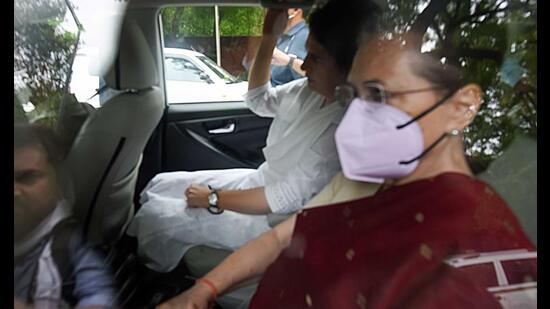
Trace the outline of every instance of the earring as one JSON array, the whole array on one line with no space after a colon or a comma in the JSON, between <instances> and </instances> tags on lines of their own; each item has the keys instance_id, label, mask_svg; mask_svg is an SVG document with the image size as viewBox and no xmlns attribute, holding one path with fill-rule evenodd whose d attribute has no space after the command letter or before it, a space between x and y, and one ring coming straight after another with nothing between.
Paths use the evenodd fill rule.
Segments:
<instances>
[{"instance_id":1,"label":"earring","mask_svg":"<svg viewBox=\"0 0 550 309\"><path fill-rule=\"evenodd\" d=\"M467 118L471 119L475 114L476 110L476 107L472 105L470 106L469 106L467 111L466 112Z\"/></svg>"},{"instance_id":2,"label":"earring","mask_svg":"<svg viewBox=\"0 0 550 309\"><path fill-rule=\"evenodd\" d=\"M451 130L450 134L453 136L457 136L461 133L460 132L458 129L455 129Z\"/></svg>"}]
</instances>

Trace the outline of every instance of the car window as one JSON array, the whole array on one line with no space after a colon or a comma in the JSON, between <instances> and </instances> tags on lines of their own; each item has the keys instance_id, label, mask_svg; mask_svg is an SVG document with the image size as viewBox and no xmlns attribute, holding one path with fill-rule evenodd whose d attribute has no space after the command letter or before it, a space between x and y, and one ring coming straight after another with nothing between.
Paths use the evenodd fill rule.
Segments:
<instances>
[{"instance_id":1,"label":"car window","mask_svg":"<svg viewBox=\"0 0 550 309\"><path fill-rule=\"evenodd\" d=\"M414 28L424 33L419 48L438 57L442 63L448 63L461 68L465 82L478 82L483 90L483 103L475 120L465 131L463 137L465 150L477 175L484 176L483 172L490 173L485 178L517 213L524 211L529 218L522 222L524 229L532 231L531 239L536 245L537 179L536 175L538 122L537 71L537 2L533 0L388 0L379 2L384 3L384 21L399 33ZM96 11L88 9L84 3L127 3L129 1L15 0L14 16L14 121L43 123L53 127L57 125L61 103L66 92L73 93L79 102L87 102L98 108L104 100L105 93L93 96L105 83L101 77L113 61L112 56L98 57L106 53L116 53L117 47L99 41L116 32L116 23L103 23L104 27L95 27L84 19ZM178 6L160 8L159 20L162 24L162 40L157 41L159 47L164 47L164 84L168 104L240 102L248 89L247 70L243 64L244 55L254 51L261 35L264 9L260 7L228 6ZM500 261L510 285L537 280L536 259ZM494 265L489 263L460 267L460 271L482 274L479 284L490 287L498 286ZM144 25L144 33L156 33L152 25ZM174 156L158 149L159 157ZM75 15L67 7L67 2L74 4ZM529 142L523 142L517 136L528 137ZM139 9L145 11L153 8L145 6ZM165 162L153 162L162 167Z\"/></svg>"},{"instance_id":2,"label":"car window","mask_svg":"<svg viewBox=\"0 0 550 309\"><path fill-rule=\"evenodd\" d=\"M536 257L531 259L522 259L516 260L502 261L501 263L506 275L509 284L517 284L521 283L537 281L537 261Z\"/></svg>"},{"instance_id":3,"label":"car window","mask_svg":"<svg viewBox=\"0 0 550 309\"><path fill-rule=\"evenodd\" d=\"M473 276L477 279L479 284L484 287L493 287L498 286L498 282L493 263L479 263L481 264L476 264L464 266L459 268L460 272L465 272Z\"/></svg>"},{"instance_id":4,"label":"car window","mask_svg":"<svg viewBox=\"0 0 550 309\"><path fill-rule=\"evenodd\" d=\"M532 0L504 1L497 0L479 1L474 0L424 1L389 0L382 21L388 32L403 33L414 28L422 34L422 39L415 43L421 51L435 56L444 64L452 65L460 70L464 84L473 82L479 84L482 90L482 103L473 121L463 132L464 149L473 172L491 184L519 217L523 228L529 232L530 240L536 244L537 206L537 176L536 172L537 154L537 2Z\"/></svg>"},{"instance_id":5,"label":"car window","mask_svg":"<svg viewBox=\"0 0 550 309\"><path fill-rule=\"evenodd\" d=\"M159 17L162 23L165 56L181 55L193 59L194 64L203 71L202 76L193 75L188 69L185 73L184 67L167 58L165 62L165 72L167 100L169 104L243 101L243 96L248 89L247 72L242 63L245 56L260 37L265 9L260 7L218 6L186 6L168 7L161 10ZM180 81L202 81L200 88L176 83Z\"/></svg>"},{"instance_id":6,"label":"car window","mask_svg":"<svg viewBox=\"0 0 550 309\"><path fill-rule=\"evenodd\" d=\"M66 93L74 94L78 102L86 102L98 108L100 104L99 98L104 96L93 96L103 84L100 76L105 73L113 61L116 48L118 32L111 27L121 24L122 14L128 2L100 0L91 2L86 0L47 0L35 1L19 0L15 3L14 44L14 65L15 119L24 121L41 122L54 126L58 119L62 99Z\"/></svg>"},{"instance_id":7,"label":"car window","mask_svg":"<svg viewBox=\"0 0 550 309\"><path fill-rule=\"evenodd\" d=\"M194 82L202 82L207 83L206 79L201 79L201 73L205 73L202 70L189 61L181 58L169 57L165 57L165 61L166 79L169 80L181 81Z\"/></svg>"},{"instance_id":8,"label":"car window","mask_svg":"<svg viewBox=\"0 0 550 309\"><path fill-rule=\"evenodd\" d=\"M64 1L52 0L39 2L22 0L15 2L14 31L14 118L16 122L38 122L51 126L55 126L58 120L58 114L60 103L67 89L67 85L70 79L70 70L76 50L79 34L79 30L75 17L68 8Z\"/></svg>"}]
</instances>

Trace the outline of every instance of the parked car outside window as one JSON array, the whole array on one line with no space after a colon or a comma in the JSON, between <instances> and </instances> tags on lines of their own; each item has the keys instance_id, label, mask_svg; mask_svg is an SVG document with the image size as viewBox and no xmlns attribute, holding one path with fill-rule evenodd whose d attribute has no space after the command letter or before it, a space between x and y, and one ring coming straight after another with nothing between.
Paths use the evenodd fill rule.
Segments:
<instances>
[{"instance_id":1,"label":"parked car outside window","mask_svg":"<svg viewBox=\"0 0 550 309\"><path fill-rule=\"evenodd\" d=\"M164 59L166 83L167 100L169 104L180 103L212 102L233 101L243 101L243 94L247 92L248 84L246 81L240 81L203 54L192 50L176 48L164 48Z\"/></svg>"},{"instance_id":2,"label":"parked car outside window","mask_svg":"<svg viewBox=\"0 0 550 309\"><path fill-rule=\"evenodd\" d=\"M164 48L164 54L167 100L168 104L179 103L185 103L237 101L243 101L243 95L247 90L249 84L245 81L240 81L205 55L191 50L174 48ZM85 49L80 49L76 57L72 69L73 73L70 88L80 102L86 102L97 108L101 107L99 95L93 96L99 88L99 77L90 73L90 63L91 59L87 54Z\"/></svg>"},{"instance_id":3,"label":"parked car outside window","mask_svg":"<svg viewBox=\"0 0 550 309\"><path fill-rule=\"evenodd\" d=\"M466 272L476 273L476 277L482 277L484 282L480 282L500 303L504 309L519 308L537 308L537 252L524 250L508 250L503 251L484 253L476 253L459 255L450 257L446 260L447 264Z\"/></svg>"}]
</instances>

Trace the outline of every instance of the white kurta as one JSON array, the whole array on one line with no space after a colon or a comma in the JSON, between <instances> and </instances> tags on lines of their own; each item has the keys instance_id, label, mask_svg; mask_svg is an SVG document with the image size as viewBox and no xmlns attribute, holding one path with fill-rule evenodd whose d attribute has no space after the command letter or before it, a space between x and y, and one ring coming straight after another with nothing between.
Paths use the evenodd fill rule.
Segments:
<instances>
[{"instance_id":1,"label":"white kurta","mask_svg":"<svg viewBox=\"0 0 550 309\"><path fill-rule=\"evenodd\" d=\"M263 150L266 161L257 169L234 169L162 173L155 176L148 184L141 194L141 207L128 228L128 234L138 238L138 254L147 260L147 266L157 271L166 272L172 270L179 262L187 250L195 245L200 244L218 248L235 249L269 229L266 215L248 215L227 211L220 215L210 214L206 209L188 208L184 193L187 187L193 183L210 186L216 189L249 189L263 186L268 204L273 213L290 213L300 210L307 201L323 188L340 169L334 138L334 132L344 112L343 107L336 103L323 106L324 97L308 88L306 79L301 79L273 88L268 84L249 91L245 96L245 101L251 110L261 116L274 118L268 133L266 146Z\"/></svg>"}]
</instances>

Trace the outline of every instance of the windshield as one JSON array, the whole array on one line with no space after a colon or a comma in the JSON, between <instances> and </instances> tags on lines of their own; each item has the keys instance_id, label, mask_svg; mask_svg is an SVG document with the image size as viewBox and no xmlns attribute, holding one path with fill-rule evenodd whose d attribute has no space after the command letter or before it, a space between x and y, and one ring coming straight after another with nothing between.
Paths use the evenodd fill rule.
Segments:
<instances>
[{"instance_id":1,"label":"windshield","mask_svg":"<svg viewBox=\"0 0 550 309\"><path fill-rule=\"evenodd\" d=\"M228 72L222 68L220 67L213 61L209 58L205 56L197 56L197 58L203 62L205 64L212 70L222 79L224 80L226 84L234 83L238 82L238 80Z\"/></svg>"}]
</instances>

